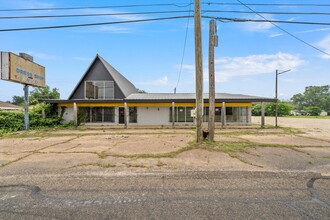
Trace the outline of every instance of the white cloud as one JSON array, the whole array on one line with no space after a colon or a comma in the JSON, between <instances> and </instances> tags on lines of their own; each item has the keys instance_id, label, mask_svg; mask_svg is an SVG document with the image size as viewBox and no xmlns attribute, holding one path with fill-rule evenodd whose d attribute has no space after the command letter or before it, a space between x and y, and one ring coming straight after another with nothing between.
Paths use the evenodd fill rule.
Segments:
<instances>
[{"instance_id":1,"label":"white cloud","mask_svg":"<svg viewBox=\"0 0 330 220\"><path fill-rule=\"evenodd\" d=\"M133 33L131 32L133 31L128 28L121 27L117 26L102 26L92 31L97 32L105 32L121 34L126 33Z\"/></svg>"},{"instance_id":2,"label":"white cloud","mask_svg":"<svg viewBox=\"0 0 330 220\"><path fill-rule=\"evenodd\" d=\"M270 37L276 37L284 35L281 33L276 33L278 34L272 34L268 36Z\"/></svg>"},{"instance_id":3,"label":"white cloud","mask_svg":"<svg viewBox=\"0 0 330 220\"><path fill-rule=\"evenodd\" d=\"M216 82L223 82L228 81L232 78L239 77L245 77L265 74L274 73L276 69L280 70L284 70L291 69L291 71L295 71L302 65L306 62L296 55L280 52L276 54L269 54L251 55L243 57L220 57L215 59L215 74ZM192 74L195 76L195 65L183 65L183 69L185 73ZM208 67L209 66L205 65L203 70L204 80L208 82ZM288 78L288 82L290 81Z\"/></svg>"},{"instance_id":4,"label":"white cloud","mask_svg":"<svg viewBox=\"0 0 330 220\"><path fill-rule=\"evenodd\" d=\"M329 34L319 42L317 44L320 48L324 50L325 52L330 53L330 34ZM325 54L321 56L323 57L322 58L326 59L330 59L330 56L329 56Z\"/></svg>"},{"instance_id":5,"label":"white cloud","mask_svg":"<svg viewBox=\"0 0 330 220\"><path fill-rule=\"evenodd\" d=\"M168 84L168 78L169 77L166 76L162 77L162 78L150 81L147 81L136 83L138 85L142 85L157 86L167 86Z\"/></svg>"},{"instance_id":6,"label":"white cloud","mask_svg":"<svg viewBox=\"0 0 330 220\"><path fill-rule=\"evenodd\" d=\"M274 27L270 22L248 22L244 24L245 30L255 32L263 32L268 30ZM246 18L248 19L257 20L264 20L263 18L257 15L253 16L255 17ZM266 17L266 19L272 20L273 18L273 17L269 15L264 17Z\"/></svg>"},{"instance_id":7,"label":"white cloud","mask_svg":"<svg viewBox=\"0 0 330 220\"><path fill-rule=\"evenodd\" d=\"M251 55L244 57L224 57L215 60L216 76L216 82L224 82L236 77L243 77L257 75L273 73L276 69L283 70L290 69L294 71L306 62L297 55L294 55L280 52L276 54L271 54Z\"/></svg>"},{"instance_id":8,"label":"white cloud","mask_svg":"<svg viewBox=\"0 0 330 220\"><path fill-rule=\"evenodd\" d=\"M317 28L319 29L314 29L302 31L297 32L295 32L299 34L304 33L311 33L315 32L326 31L330 30L330 28Z\"/></svg>"},{"instance_id":9,"label":"white cloud","mask_svg":"<svg viewBox=\"0 0 330 220\"><path fill-rule=\"evenodd\" d=\"M54 55L47 54L38 52L30 51L26 51L23 53L26 53L34 57L35 58L46 60L54 60L58 58Z\"/></svg>"}]
</instances>

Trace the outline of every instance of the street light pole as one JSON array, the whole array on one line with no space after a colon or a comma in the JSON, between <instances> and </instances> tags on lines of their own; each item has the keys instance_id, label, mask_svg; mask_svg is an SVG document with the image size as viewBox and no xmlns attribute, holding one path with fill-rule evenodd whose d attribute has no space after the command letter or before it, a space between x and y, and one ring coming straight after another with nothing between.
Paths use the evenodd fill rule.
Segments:
<instances>
[{"instance_id":1,"label":"street light pole","mask_svg":"<svg viewBox=\"0 0 330 220\"><path fill-rule=\"evenodd\" d=\"M276 101L275 106L275 125L277 128L278 124L277 122L278 112L278 75L291 71L291 69L280 72L276 69L276 76L275 91L275 97Z\"/></svg>"}]
</instances>

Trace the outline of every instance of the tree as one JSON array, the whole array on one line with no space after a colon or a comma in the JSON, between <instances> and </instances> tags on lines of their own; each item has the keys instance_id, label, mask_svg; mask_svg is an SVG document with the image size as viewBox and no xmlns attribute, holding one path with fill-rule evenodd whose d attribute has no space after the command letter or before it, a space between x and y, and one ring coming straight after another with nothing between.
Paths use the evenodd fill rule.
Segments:
<instances>
[{"instance_id":1,"label":"tree","mask_svg":"<svg viewBox=\"0 0 330 220\"><path fill-rule=\"evenodd\" d=\"M279 101L278 104L278 116L282 116L289 115L293 107L288 103ZM268 116L275 116L275 111L276 113L275 107L275 103L267 103L265 106L265 115ZM261 106L260 104L256 104L252 106L252 115L255 116L260 116L261 114Z\"/></svg>"},{"instance_id":2,"label":"tree","mask_svg":"<svg viewBox=\"0 0 330 220\"><path fill-rule=\"evenodd\" d=\"M144 90L140 90L142 89L137 88L137 92L140 93L148 93Z\"/></svg>"},{"instance_id":3,"label":"tree","mask_svg":"<svg viewBox=\"0 0 330 220\"><path fill-rule=\"evenodd\" d=\"M296 94L291 98L292 102L296 109L301 110L307 107L311 107L311 106L315 107L319 107L321 110L330 111L330 88L329 84L324 86L310 86L306 87L304 92L305 93L301 94L302 93Z\"/></svg>"},{"instance_id":4,"label":"tree","mask_svg":"<svg viewBox=\"0 0 330 220\"><path fill-rule=\"evenodd\" d=\"M29 98L29 103L30 105L34 105L37 104L39 99L58 99L60 98L60 94L57 88L53 88L52 91L49 86L44 87L46 88L35 88L35 89L31 91Z\"/></svg>"},{"instance_id":5,"label":"tree","mask_svg":"<svg viewBox=\"0 0 330 220\"><path fill-rule=\"evenodd\" d=\"M13 96L12 101L11 103L18 106L23 106L24 104L24 96Z\"/></svg>"},{"instance_id":6,"label":"tree","mask_svg":"<svg viewBox=\"0 0 330 220\"><path fill-rule=\"evenodd\" d=\"M261 104L254 104L252 107L252 115L255 116L260 116L261 114Z\"/></svg>"},{"instance_id":7,"label":"tree","mask_svg":"<svg viewBox=\"0 0 330 220\"><path fill-rule=\"evenodd\" d=\"M312 116L316 116L320 115L321 111L322 111L319 107L313 106L308 106L310 107L305 107L304 110L305 112Z\"/></svg>"}]
</instances>

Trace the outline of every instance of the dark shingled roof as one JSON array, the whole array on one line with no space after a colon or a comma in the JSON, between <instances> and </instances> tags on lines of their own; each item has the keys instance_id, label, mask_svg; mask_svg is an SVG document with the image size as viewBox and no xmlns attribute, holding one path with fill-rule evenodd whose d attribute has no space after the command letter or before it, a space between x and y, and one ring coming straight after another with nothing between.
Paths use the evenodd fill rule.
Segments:
<instances>
[{"instance_id":1,"label":"dark shingled roof","mask_svg":"<svg viewBox=\"0 0 330 220\"><path fill-rule=\"evenodd\" d=\"M109 73L117 84L120 89L123 93L125 97L128 97L130 94L138 92L135 86L127 79L121 74L105 60L99 55L97 55L98 57L105 66Z\"/></svg>"},{"instance_id":2,"label":"dark shingled roof","mask_svg":"<svg viewBox=\"0 0 330 220\"><path fill-rule=\"evenodd\" d=\"M197 98L196 97L195 93L175 93L177 94L171 93L134 93L130 95L124 100L131 102L167 102L171 101L182 102L189 102L193 101ZM217 102L275 102L275 99L271 98L254 96L238 94L220 93L216 93L215 98ZM204 100L208 100L209 95L206 92L203 96Z\"/></svg>"},{"instance_id":3,"label":"dark shingled roof","mask_svg":"<svg viewBox=\"0 0 330 220\"><path fill-rule=\"evenodd\" d=\"M88 73L90 69L93 65L97 58L98 59L99 59L105 67L110 75L111 75L117 85L124 95L126 97L133 93L136 93L137 91L136 87L127 79L121 74L113 67L98 54L97 54L93 61L91 63L87 70L78 83L72 92L69 97L70 100L78 87L82 82L85 77Z\"/></svg>"},{"instance_id":4,"label":"dark shingled roof","mask_svg":"<svg viewBox=\"0 0 330 220\"><path fill-rule=\"evenodd\" d=\"M0 109L11 110L18 110L22 108L18 106L10 103L0 101Z\"/></svg>"}]
</instances>

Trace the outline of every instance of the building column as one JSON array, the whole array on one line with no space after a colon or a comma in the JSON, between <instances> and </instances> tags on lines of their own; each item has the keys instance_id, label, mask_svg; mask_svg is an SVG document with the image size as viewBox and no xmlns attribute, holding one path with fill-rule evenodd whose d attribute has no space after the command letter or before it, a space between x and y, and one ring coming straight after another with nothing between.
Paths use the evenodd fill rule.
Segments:
<instances>
[{"instance_id":1,"label":"building column","mask_svg":"<svg viewBox=\"0 0 330 220\"><path fill-rule=\"evenodd\" d=\"M264 102L262 102L261 105L261 128L265 128L265 113Z\"/></svg>"},{"instance_id":2,"label":"building column","mask_svg":"<svg viewBox=\"0 0 330 220\"><path fill-rule=\"evenodd\" d=\"M174 129L175 125L175 102L172 102L172 126Z\"/></svg>"},{"instance_id":3,"label":"building column","mask_svg":"<svg viewBox=\"0 0 330 220\"><path fill-rule=\"evenodd\" d=\"M126 129L128 126L129 119L128 116L129 116L128 113L129 115L127 103L126 101L124 104L124 125Z\"/></svg>"},{"instance_id":4,"label":"building column","mask_svg":"<svg viewBox=\"0 0 330 220\"><path fill-rule=\"evenodd\" d=\"M221 121L222 129L226 124L226 111L225 102L222 102L221 111Z\"/></svg>"},{"instance_id":5,"label":"building column","mask_svg":"<svg viewBox=\"0 0 330 220\"><path fill-rule=\"evenodd\" d=\"M73 113L74 127L77 128L78 124L77 109L77 105L75 101L73 104Z\"/></svg>"}]
</instances>

